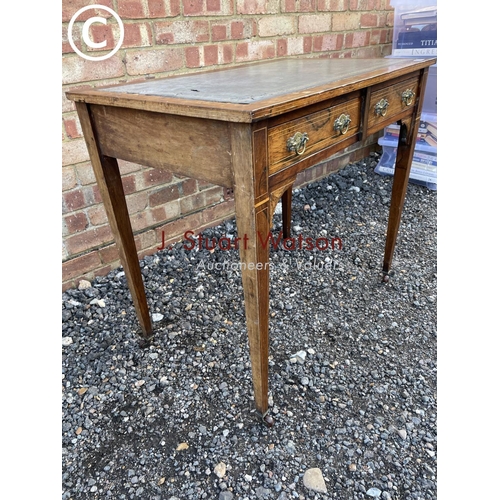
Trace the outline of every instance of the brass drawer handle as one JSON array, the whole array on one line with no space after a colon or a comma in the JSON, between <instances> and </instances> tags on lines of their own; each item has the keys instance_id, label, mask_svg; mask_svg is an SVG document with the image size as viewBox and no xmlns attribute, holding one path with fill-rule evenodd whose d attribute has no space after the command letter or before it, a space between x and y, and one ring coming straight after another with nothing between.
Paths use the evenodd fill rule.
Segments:
<instances>
[{"instance_id":1,"label":"brass drawer handle","mask_svg":"<svg viewBox=\"0 0 500 500\"><path fill-rule=\"evenodd\" d=\"M289 138L286 143L287 149L290 153L294 151L297 155L301 155L305 152L306 148L306 143L309 139L308 134L304 133L296 132L294 136Z\"/></svg>"},{"instance_id":2,"label":"brass drawer handle","mask_svg":"<svg viewBox=\"0 0 500 500\"><path fill-rule=\"evenodd\" d=\"M411 89L406 89L402 94L402 101L404 105L408 106L412 105L415 94Z\"/></svg>"},{"instance_id":3,"label":"brass drawer handle","mask_svg":"<svg viewBox=\"0 0 500 500\"><path fill-rule=\"evenodd\" d=\"M378 116L385 116L389 105L389 101L387 99L383 98L375 105L375 114Z\"/></svg>"},{"instance_id":4,"label":"brass drawer handle","mask_svg":"<svg viewBox=\"0 0 500 500\"><path fill-rule=\"evenodd\" d=\"M346 134L347 131L351 122L351 118L349 114L342 114L335 120L334 125L334 130L338 132L342 135Z\"/></svg>"}]
</instances>

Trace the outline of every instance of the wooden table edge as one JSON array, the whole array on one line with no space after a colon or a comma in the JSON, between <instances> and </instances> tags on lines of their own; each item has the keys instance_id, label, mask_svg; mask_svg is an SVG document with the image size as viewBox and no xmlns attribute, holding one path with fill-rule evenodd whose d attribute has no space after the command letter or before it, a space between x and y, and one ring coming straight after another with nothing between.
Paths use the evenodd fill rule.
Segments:
<instances>
[{"instance_id":1,"label":"wooden table edge","mask_svg":"<svg viewBox=\"0 0 500 500\"><path fill-rule=\"evenodd\" d=\"M251 123L276 116L300 108L394 79L400 76L407 75L409 66L416 72L429 66L436 62L436 58L424 59L402 59L394 59L395 64L408 63L393 71L390 67L381 70L375 70L365 75L354 84L350 82L350 77L331 83L317 86L294 92L288 94L286 100L281 96L272 97L245 104L159 96L126 93L120 92L109 92L110 88L123 86L124 84L116 84L94 89L80 90L70 90L66 92L66 97L73 101L99 105L125 107L163 113L240 123ZM189 73L165 78L166 79L189 75ZM220 71L229 70L238 66L227 68L221 68ZM276 59L259 63L269 63Z\"/></svg>"}]
</instances>

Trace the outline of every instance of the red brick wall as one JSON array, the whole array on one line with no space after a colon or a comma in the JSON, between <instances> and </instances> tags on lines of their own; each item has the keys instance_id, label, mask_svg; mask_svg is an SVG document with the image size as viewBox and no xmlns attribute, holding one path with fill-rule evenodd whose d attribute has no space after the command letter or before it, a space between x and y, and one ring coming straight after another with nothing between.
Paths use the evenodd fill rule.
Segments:
<instances>
[{"instance_id":1,"label":"red brick wall","mask_svg":"<svg viewBox=\"0 0 500 500\"><path fill-rule=\"evenodd\" d=\"M63 30L62 59L63 95L62 111L63 289L75 286L82 277L89 279L105 273L120 265L73 103L66 99L64 92L74 88L91 87L196 71L206 67L238 65L250 61L300 55L331 57L382 57L391 53L392 43L393 10L387 0L63 0L62 26ZM162 231L169 235L172 241L180 241L186 229L196 230L216 224L234 214L233 199L223 188L135 164L119 161L139 256L155 252ZM73 15L82 7L94 4L106 5L119 15L124 25L124 43L115 55L103 61L88 61L74 52L68 40L68 25ZM81 38L82 22L96 14L111 20L106 24L91 24L90 35L95 42L106 40L109 45L101 54L107 54L119 36L119 30L111 15L104 10L91 9L78 17L72 30L74 42L79 49L93 56L100 55L99 49L88 48ZM298 184L322 177L340 166L363 156L373 148L374 139L300 175Z\"/></svg>"}]
</instances>

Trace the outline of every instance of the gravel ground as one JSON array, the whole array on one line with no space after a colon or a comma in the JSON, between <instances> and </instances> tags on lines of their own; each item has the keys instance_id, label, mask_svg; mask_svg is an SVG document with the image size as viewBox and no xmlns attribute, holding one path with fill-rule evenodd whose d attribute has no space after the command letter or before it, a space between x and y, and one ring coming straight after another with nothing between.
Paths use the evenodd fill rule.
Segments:
<instances>
[{"instance_id":1,"label":"gravel ground","mask_svg":"<svg viewBox=\"0 0 500 500\"><path fill-rule=\"evenodd\" d=\"M436 340L436 192L410 183L389 283L381 283L381 270L392 178L375 175L376 153L319 182L294 191L292 224L295 235L341 238L342 250L271 250L270 395L275 426L268 429L257 420L254 407L241 282L237 251L186 251L181 243L140 261L156 333L151 345L142 345L137 335L138 325L122 269L94 281L88 289L66 291L62 296L62 370L62 499L280 499L436 499ZM327 490L325 494L303 479L308 469L319 469ZM235 236L234 220L202 233L208 237ZM275 215L275 235L281 227L280 215Z\"/></svg>"}]
</instances>

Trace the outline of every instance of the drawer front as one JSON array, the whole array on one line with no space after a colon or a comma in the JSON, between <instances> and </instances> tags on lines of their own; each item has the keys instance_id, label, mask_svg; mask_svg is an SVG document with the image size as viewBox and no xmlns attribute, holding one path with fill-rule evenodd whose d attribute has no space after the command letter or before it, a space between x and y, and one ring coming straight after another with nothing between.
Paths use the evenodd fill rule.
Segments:
<instances>
[{"instance_id":1,"label":"drawer front","mask_svg":"<svg viewBox=\"0 0 500 500\"><path fill-rule=\"evenodd\" d=\"M368 107L368 122L367 126L369 134L371 128L375 126L379 123L386 122L390 118L414 106L416 101L419 79L417 77L394 84L391 84L379 90L375 91L371 94L370 101Z\"/></svg>"},{"instance_id":2,"label":"drawer front","mask_svg":"<svg viewBox=\"0 0 500 500\"><path fill-rule=\"evenodd\" d=\"M321 150L356 134L360 130L361 100L359 96L343 103L329 107L279 125L269 129L268 140L270 175L279 171L288 166Z\"/></svg>"}]
</instances>

